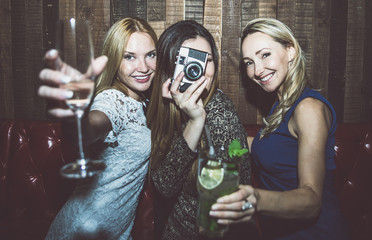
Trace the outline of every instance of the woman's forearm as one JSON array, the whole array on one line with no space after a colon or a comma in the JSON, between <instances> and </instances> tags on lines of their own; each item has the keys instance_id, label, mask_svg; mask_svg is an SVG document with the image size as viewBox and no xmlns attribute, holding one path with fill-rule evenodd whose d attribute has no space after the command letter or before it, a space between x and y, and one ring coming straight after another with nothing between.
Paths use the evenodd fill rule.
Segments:
<instances>
[{"instance_id":1,"label":"woman's forearm","mask_svg":"<svg viewBox=\"0 0 372 240\"><path fill-rule=\"evenodd\" d=\"M310 187L306 186L294 190L281 192L275 191L271 191L260 189L255 189L255 194L257 198L257 203L256 210L264 215L276 217L289 219L304 218L313 218L319 215L321 204L321 196L317 195Z\"/></svg>"}]
</instances>

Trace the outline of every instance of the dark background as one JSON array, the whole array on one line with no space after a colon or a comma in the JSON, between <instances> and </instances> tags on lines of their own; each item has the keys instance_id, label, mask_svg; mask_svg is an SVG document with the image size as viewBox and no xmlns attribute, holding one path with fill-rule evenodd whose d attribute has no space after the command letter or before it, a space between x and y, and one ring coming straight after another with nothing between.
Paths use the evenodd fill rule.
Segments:
<instances>
[{"instance_id":1,"label":"dark background","mask_svg":"<svg viewBox=\"0 0 372 240\"><path fill-rule=\"evenodd\" d=\"M43 66L42 58L45 52L53 46L54 25L57 18L81 17L89 20L92 25L96 56L100 55L100 51L105 33L114 22L126 16L137 16L147 20L159 34L170 24L183 19L194 19L203 24L214 36L221 53L221 89L233 99L243 123L260 123L263 115L272 104L272 97L264 93L239 75L240 34L246 23L255 17L271 17L279 19L291 27L306 54L308 71L313 86L321 89L321 93L330 100L336 110L338 122L372 122L372 116L372 25L372 1L366 0L203 0L72 0L0 0L0 118L48 119L46 112L46 102L35 94L39 85L38 74Z\"/></svg>"}]
</instances>

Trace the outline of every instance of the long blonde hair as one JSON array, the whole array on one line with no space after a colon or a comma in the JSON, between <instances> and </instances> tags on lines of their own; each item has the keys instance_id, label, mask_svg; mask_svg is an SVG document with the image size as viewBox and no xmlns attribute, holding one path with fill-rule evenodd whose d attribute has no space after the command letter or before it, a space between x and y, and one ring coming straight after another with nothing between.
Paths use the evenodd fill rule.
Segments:
<instances>
[{"instance_id":1,"label":"long blonde hair","mask_svg":"<svg viewBox=\"0 0 372 240\"><path fill-rule=\"evenodd\" d=\"M193 39L199 36L205 38L211 46L213 61L215 65L215 70L214 77L210 91L206 96L202 96L204 105L208 102L216 90L218 85L217 77L218 61L219 57L216 45L212 35L200 24L192 20L184 20L176 23L166 29L160 37L157 46L157 64L156 71L153 82L153 87L151 95L151 99L147 115L147 123L151 131L152 148L151 149L151 168L157 168L160 164L170 149L173 138L177 132L182 132L182 125L186 120L181 111L173 101L163 98L161 90L162 85L167 79L172 77L174 71L177 52L183 42L189 39Z\"/></svg>"},{"instance_id":2,"label":"long blonde hair","mask_svg":"<svg viewBox=\"0 0 372 240\"><path fill-rule=\"evenodd\" d=\"M264 136L276 130L282 121L286 113L302 93L304 89L308 84L308 79L306 75L305 64L305 55L291 30L288 26L276 19L268 18L259 18L251 21L246 25L241 38L241 44L248 35L258 32L264 33L269 36L275 41L281 44L285 48L292 46L294 48L296 53L293 59L290 63L286 77L283 83L279 104L270 116L263 119L264 127L260 134Z\"/></svg>"},{"instance_id":3,"label":"long blonde hair","mask_svg":"<svg viewBox=\"0 0 372 240\"><path fill-rule=\"evenodd\" d=\"M110 88L114 88L122 92L127 95L128 93L128 88L118 80L117 76L124 54L128 41L131 35L136 32L141 32L149 34L153 41L155 46L157 43L157 38L156 34L151 26L144 20L139 18L133 17L129 17L118 21L114 23L107 33L104 40L102 54L108 56L108 61L104 70L97 80L96 85L96 94L106 89Z\"/></svg>"}]
</instances>

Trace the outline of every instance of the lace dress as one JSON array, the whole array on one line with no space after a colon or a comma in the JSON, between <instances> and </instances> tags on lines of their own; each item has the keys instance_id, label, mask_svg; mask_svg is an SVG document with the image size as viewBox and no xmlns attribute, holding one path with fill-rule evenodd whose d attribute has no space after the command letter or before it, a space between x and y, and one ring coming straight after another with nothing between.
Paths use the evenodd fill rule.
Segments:
<instances>
[{"instance_id":1,"label":"lace dress","mask_svg":"<svg viewBox=\"0 0 372 240\"><path fill-rule=\"evenodd\" d=\"M146 126L146 121L142 104L117 90L110 89L102 92L97 95L91 108L105 113L111 121L112 129L104 141L104 149L100 157L105 160L107 166L105 170L92 178L78 181L74 192L55 218L50 228L46 239L131 239L130 235L133 224L135 212L138 202L138 197L143 186L148 168L148 159L151 148L150 130Z\"/></svg>"}]
</instances>

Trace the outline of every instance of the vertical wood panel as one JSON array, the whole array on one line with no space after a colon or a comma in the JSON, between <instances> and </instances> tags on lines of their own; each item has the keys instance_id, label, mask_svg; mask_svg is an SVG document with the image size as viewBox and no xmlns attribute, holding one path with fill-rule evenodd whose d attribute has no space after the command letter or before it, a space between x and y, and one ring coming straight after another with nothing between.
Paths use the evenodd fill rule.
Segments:
<instances>
[{"instance_id":1,"label":"vertical wood panel","mask_svg":"<svg viewBox=\"0 0 372 240\"><path fill-rule=\"evenodd\" d=\"M166 0L148 0L148 6L147 10L148 16L148 21L155 31L158 37L160 37L161 33L164 31L166 23L165 21L166 19Z\"/></svg>"},{"instance_id":2,"label":"vertical wood panel","mask_svg":"<svg viewBox=\"0 0 372 240\"><path fill-rule=\"evenodd\" d=\"M165 8L166 4L165 0L148 0L147 3L148 7L147 8L147 20L156 22L159 21L165 21Z\"/></svg>"},{"instance_id":3,"label":"vertical wood panel","mask_svg":"<svg viewBox=\"0 0 372 240\"><path fill-rule=\"evenodd\" d=\"M59 15L60 19L67 19L71 18L76 17L76 0L59 0Z\"/></svg>"},{"instance_id":4,"label":"vertical wood panel","mask_svg":"<svg viewBox=\"0 0 372 240\"><path fill-rule=\"evenodd\" d=\"M343 122L344 104L345 73L346 61L346 45L347 23L347 5L348 0L331 0L331 8L330 35L330 42L329 49L330 47L329 60L328 89L328 98L333 105L335 109L337 116L337 121Z\"/></svg>"},{"instance_id":5,"label":"vertical wood panel","mask_svg":"<svg viewBox=\"0 0 372 240\"><path fill-rule=\"evenodd\" d=\"M19 110L23 111L23 103L25 100L24 96L26 96L27 91L23 83L24 79L23 79L26 74L25 68L26 64L25 61L26 55L25 48L26 50L25 40L26 36L25 35L25 0L21 0L16 5L14 1L11 2L12 15L11 23L12 27L12 48L13 70L13 81L14 99L16 100L14 103L14 117L18 117Z\"/></svg>"},{"instance_id":6,"label":"vertical wood panel","mask_svg":"<svg viewBox=\"0 0 372 240\"><path fill-rule=\"evenodd\" d=\"M259 0L259 17L274 18L278 17L277 16L277 0Z\"/></svg>"},{"instance_id":7,"label":"vertical wood panel","mask_svg":"<svg viewBox=\"0 0 372 240\"><path fill-rule=\"evenodd\" d=\"M365 0L348 0L348 18L347 31L346 54L346 68L345 75L346 79L345 84L345 94L344 117L344 121L349 122L357 122L362 119L361 98L362 94L361 87L363 68L362 61L363 63L364 39L364 18Z\"/></svg>"},{"instance_id":8,"label":"vertical wood panel","mask_svg":"<svg viewBox=\"0 0 372 240\"><path fill-rule=\"evenodd\" d=\"M275 98L275 94L269 94L265 92L260 88L256 85L254 89L257 91L257 100L256 104L257 108L257 121L258 125L263 123L262 118L267 115L270 109ZM277 1L275 0L259 0L259 17L272 18L277 18Z\"/></svg>"},{"instance_id":9,"label":"vertical wood panel","mask_svg":"<svg viewBox=\"0 0 372 240\"><path fill-rule=\"evenodd\" d=\"M130 0L124 0L124 2L127 1L128 3L128 4L124 9L124 16L134 17L138 17L147 20L147 1L145 0L134 0L128 1Z\"/></svg>"},{"instance_id":10,"label":"vertical wood panel","mask_svg":"<svg viewBox=\"0 0 372 240\"><path fill-rule=\"evenodd\" d=\"M1 97L0 102L0 118L14 118L13 93L12 56L11 20L11 5L10 0L0 0L0 93Z\"/></svg>"},{"instance_id":11,"label":"vertical wood panel","mask_svg":"<svg viewBox=\"0 0 372 240\"><path fill-rule=\"evenodd\" d=\"M372 36L372 14L366 14L372 12L372 1L365 1L365 32L364 40L365 48L363 62L364 69L363 73L362 92L364 99L363 110L361 111L365 113L366 121L372 122L372 82L371 78L372 74L372 40L371 42Z\"/></svg>"},{"instance_id":12,"label":"vertical wood panel","mask_svg":"<svg viewBox=\"0 0 372 240\"><path fill-rule=\"evenodd\" d=\"M167 27L178 21L186 19L185 18L185 11L184 0L166 0L166 27Z\"/></svg>"},{"instance_id":13,"label":"vertical wood panel","mask_svg":"<svg viewBox=\"0 0 372 240\"><path fill-rule=\"evenodd\" d=\"M278 0L277 12L277 16L279 20L288 25L291 29L294 27L295 23L295 18L292 16L295 16L296 4L296 0Z\"/></svg>"},{"instance_id":14,"label":"vertical wood panel","mask_svg":"<svg viewBox=\"0 0 372 240\"><path fill-rule=\"evenodd\" d=\"M243 30L247 23L251 20L259 17L259 1L257 0L242 0L241 3L241 30Z\"/></svg>"},{"instance_id":15,"label":"vertical wood panel","mask_svg":"<svg viewBox=\"0 0 372 240\"><path fill-rule=\"evenodd\" d=\"M27 1L25 5L25 28L25 45L26 49L25 56L25 65L26 75L21 79L24 85L26 90L25 96L25 101L19 109L23 109L23 111L18 113L20 117L25 118L28 116L33 115L37 118L39 118L45 115L45 108L40 107L44 102L44 100L38 97L35 98L35 93L36 93L40 83L38 79L39 72L42 67L43 52L39 50L43 48L43 1Z\"/></svg>"},{"instance_id":16,"label":"vertical wood panel","mask_svg":"<svg viewBox=\"0 0 372 240\"><path fill-rule=\"evenodd\" d=\"M329 63L330 27L330 2L324 1L314 1L313 36L313 41L314 45L312 55L314 60L312 63L311 69L312 83L315 88L321 89L321 93L327 98L328 88L328 75L326 74L329 70Z\"/></svg>"},{"instance_id":17,"label":"vertical wood panel","mask_svg":"<svg viewBox=\"0 0 372 240\"><path fill-rule=\"evenodd\" d=\"M45 109L43 109L43 102L41 98L36 97L37 88L39 84L38 75L42 65L42 42L43 38L42 29L42 1L32 3L29 1L12 1L11 7L12 9L12 31L13 75L14 79L13 83L14 97L14 117L19 118L27 118L31 116L34 118L39 118L45 115Z\"/></svg>"},{"instance_id":18,"label":"vertical wood panel","mask_svg":"<svg viewBox=\"0 0 372 240\"><path fill-rule=\"evenodd\" d=\"M203 20L204 4L204 0L185 0L185 19L188 20L194 20L201 24L203 24Z\"/></svg>"},{"instance_id":19,"label":"vertical wood panel","mask_svg":"<svg viewBox=\"0 0 372 240\"><path fill-rule=\"evenodd\" d=\"M150 26L152 27L157 35L158 39L159 38L161 34L165 29L165 21L149 21Z\"/></svg>"},{"instance_id":20,"label":"vertical wood panel","mask_svg":"<svg viewBox=\"0 0 372 240\"><path fill-rule=\"evenodd\" d=\"M240 103L239 98L240 81L239 76L239 63L240 49L239 45L240 41L239 39L240 35L240 24L235 24L240 22L241 20L240 1L236 0L225 0L222 4L222 28L221 51L221 81L220 81L222 90L231 98L236 108L239 108Z\"/></svg>"},{"instance_id":21,"label":"vertical wood panel","mask_svg":"<svg viewBox=\"0 0 372 240\"><path fill-rule=\"evenodd\" d=\"M44 52L52 46L54 38L53 27L55 19L78 16L90 20L93 26L93 36L95 44L95 54L99 55L105 33L114 22L124 17L135 16L148 20L159 36L167 26L184 19L194 19L203 24L213 35L221 53L220 76L222 90L232 98L244 123L261 123L272 103L274 94L267 94L245 77L239 80L239 61L240 47L239 38L241 31L249 20L258 17L270 17L277 18L287 24L293 31L305 52L307 59L307 69L314 87L322 88L322 94L328 98L335 107L339 122L353 122L371 120L372 96L372 87L369 79L371 68L371 39L364 33L371 29L370 16L365 13L371 12L371 3L366 0L326 0L322 1L308 0L156 0L36 0L1 0L0 46L1 68L0 116L9 116L31 118L42 118L45 103L36 94L39 81L37 75L41 67L41 59ZM52 8L56 3L60 8ZM243 68L240 73L244 74Z\"/></svg>"},{"instance_id":22,"label":"vertical wood panel","mask_svg":"<svg viewBox=\"0 0 372 240\"><path fill-rule=\"evenodd\" d=\"M246 76L245 69L243 65L240 68L241 83L240 88L240 93L238 93L242 96L239 100L246 104L240 104L238 110L241 118L244 123L259 123L263 121L258 115L259 111L257 111L258 101L258 93L260 89L255 83ZM241 0L241 32L242 32L247 23L251 20L259 17L259 0Z\"/></svg>"},{"instance_id":23,"label":"vertical wood panel","mask_svg":"<svg viewBox=\"0 0 372 240\"><path fill-rule=\"evenodd\" d=\"M110 25L114 24L116 22L122 18L125 14L125 9L127 9L129 5L129 3L128 1L120 0L110 0L110 9L111 21Z\"/></svg>"},{"instance_id":24,"label":"vertical wood panel","mask_svg":"<svg viewBox=\"0 0 372 240\"><path fill-rule=\"evenodd\" d=\"M311 69L313 58L312 54L313 50L313 0L303 0L299 1L297 0L296 4L295 17L294 25L292 29L304 52L306 57L306 70L309 76L310 80L312 80Z\"/></svg>"},{"instance_id":25,"label":"vertical wood panel","mask_svg":"<svg viewBox=\"0 0 372 240\"><path fill-rule=\"evenodd\" d=\"M220 0L205 0L204 15L204 20L203 20L205 28L207 28L211 33L215 40L217 48L218 48L220 57L219 60L219 66L220 66L218 74L218 78L221 79L221 50L222 28L222 5Z\"/></svg>"}]
</instances>

